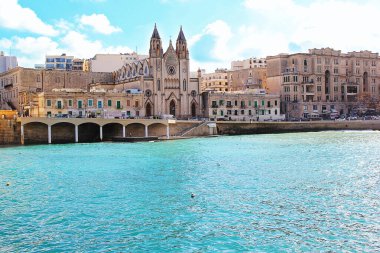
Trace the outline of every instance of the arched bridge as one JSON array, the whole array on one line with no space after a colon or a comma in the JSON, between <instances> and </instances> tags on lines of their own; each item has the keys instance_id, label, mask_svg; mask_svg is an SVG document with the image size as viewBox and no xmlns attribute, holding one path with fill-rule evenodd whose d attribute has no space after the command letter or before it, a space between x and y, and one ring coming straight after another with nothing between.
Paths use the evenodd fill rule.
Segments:
<instances>
[{"instance_id":1,"label":"arched bridge","mask_svg":"<svg viewBox=\"0 0 380 253\"><path fill-rule=\"evenodd\" d=\"M115 119L93 118L44 118L22 117L24 118L17 118L21 125L21 142L23 145L25 141L31 143L44 143L81 142L101 141L105 139L110 139L114 137L144 137L155 136L170 138L170 124L175 124L176 120L148 119Z\"/></svg>"}]
</instances>

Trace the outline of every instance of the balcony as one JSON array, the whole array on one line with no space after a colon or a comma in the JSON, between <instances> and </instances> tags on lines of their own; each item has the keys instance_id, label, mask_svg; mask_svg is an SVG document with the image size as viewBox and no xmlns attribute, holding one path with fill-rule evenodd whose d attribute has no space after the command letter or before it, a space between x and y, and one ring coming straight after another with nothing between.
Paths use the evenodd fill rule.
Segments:
<instances>
[{"instance_id":1,"label":"balcony","mask_svg":"<svg viewBox=\"0 0 380 253\"><path fill-rule=\"evenodd\" d=\"M227 104L226 107L228 108L232 108L234 106L231 104Z\"/></svg>"},{"instance_id":2,"label":"balcony","mask_svg":"<svg viewBox=\"0 0 380 253\"><path fill-rule=\"evenodd\" d=\"M213 104L212 103L211 108L218 108L219 106L217 104Z\"/></svg>"},{"instance_id":3,"label":"balcony","mask_svg":"<svg viewBox=\"0 0 380 253\"><path fill-rule=\"evenodd\" d=\"M64 109L64 106L60 106L56 105L55 108L56 109Z\"/></svg>"},{"instance_id":4,"label":"balcony","mask_svg":"<svg viewBox=\"0 0 380 253\"><path fill-rule=\"evenodd\" d=\"M4 86L4 88L9 88L13 87L13 82L9 82L11 83L6 83Z\"/></svg>"}]
</instances>

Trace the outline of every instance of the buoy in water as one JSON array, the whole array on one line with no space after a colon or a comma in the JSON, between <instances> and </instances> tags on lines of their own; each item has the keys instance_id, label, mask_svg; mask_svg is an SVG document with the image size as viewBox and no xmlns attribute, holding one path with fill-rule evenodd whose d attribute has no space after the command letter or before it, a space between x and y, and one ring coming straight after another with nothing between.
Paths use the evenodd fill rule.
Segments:
<instances>
[{"instance_id":1,"label":"buoy in water","mask_svg":"<svg viewBox=\"0 0 380 253\"><path fill-rule=\"evenodd\" d=\"M7 181L6 186L10 186L10 182L8 182Z\"/></svg>"},{"instance_id":2,"label":"buoy in water","mask_svg":"<svg viewBox=\"0 0 380 253\"><path fill-rule=\"evenodd\" d=\"M195 196L195 194L193 192L191 195L191 198L194 198Z\"/></svg>"}]
</instances>

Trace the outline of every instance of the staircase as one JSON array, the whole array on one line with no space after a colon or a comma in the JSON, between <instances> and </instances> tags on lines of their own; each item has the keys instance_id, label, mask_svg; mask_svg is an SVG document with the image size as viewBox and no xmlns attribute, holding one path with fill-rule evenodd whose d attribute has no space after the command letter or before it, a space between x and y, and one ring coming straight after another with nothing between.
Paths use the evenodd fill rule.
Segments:
<instances>
[{"instance_id":1,"label":"staircase","mask_svg":"<svg viewBox=\"0 0 380 253\"><path fill-rule=\"evenodd\" d=\"M200 122L201 123L195 125L195 126L190 127L186 129L185 129L179 133L178 132L177 136L183 137L187 135L196 129L201 127L207 124L208 123L207 121L204 121Z\"/></svg>"}]
</instances>

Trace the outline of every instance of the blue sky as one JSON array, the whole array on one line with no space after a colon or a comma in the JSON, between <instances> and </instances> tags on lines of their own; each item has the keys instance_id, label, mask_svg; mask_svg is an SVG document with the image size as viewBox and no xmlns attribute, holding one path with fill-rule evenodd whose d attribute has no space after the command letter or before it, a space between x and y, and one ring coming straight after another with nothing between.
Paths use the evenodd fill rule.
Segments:
<instances>
[{"instance_id":1,"label":"blue sky","mask_svg":"<svg viewBox=\"0 0 380 253\"><path fill-rule=\"evenodd\" d=\"M218 1L206 0L147 0L141 1L121 0L0 0L0 50L17 55L20 66L31 67L36 63L43 63L45 55L66 53L81 58L91 58L97 53L117 53L135 51L142 54L148 54L149 40L154 24L156 22L165 47L168 45L170 36L175 42L181 24L190 47L191 69L195 70L199 67L212 71L218 67L229 68L231 60L253 57L262 57L282 53L305 52L308 48L331 47L344 51L365 50L380 51L380 33L377 26L380 12L380 0L317 0L313 1L289 0L222 0Z\"/></svg>"}]
</instances>

